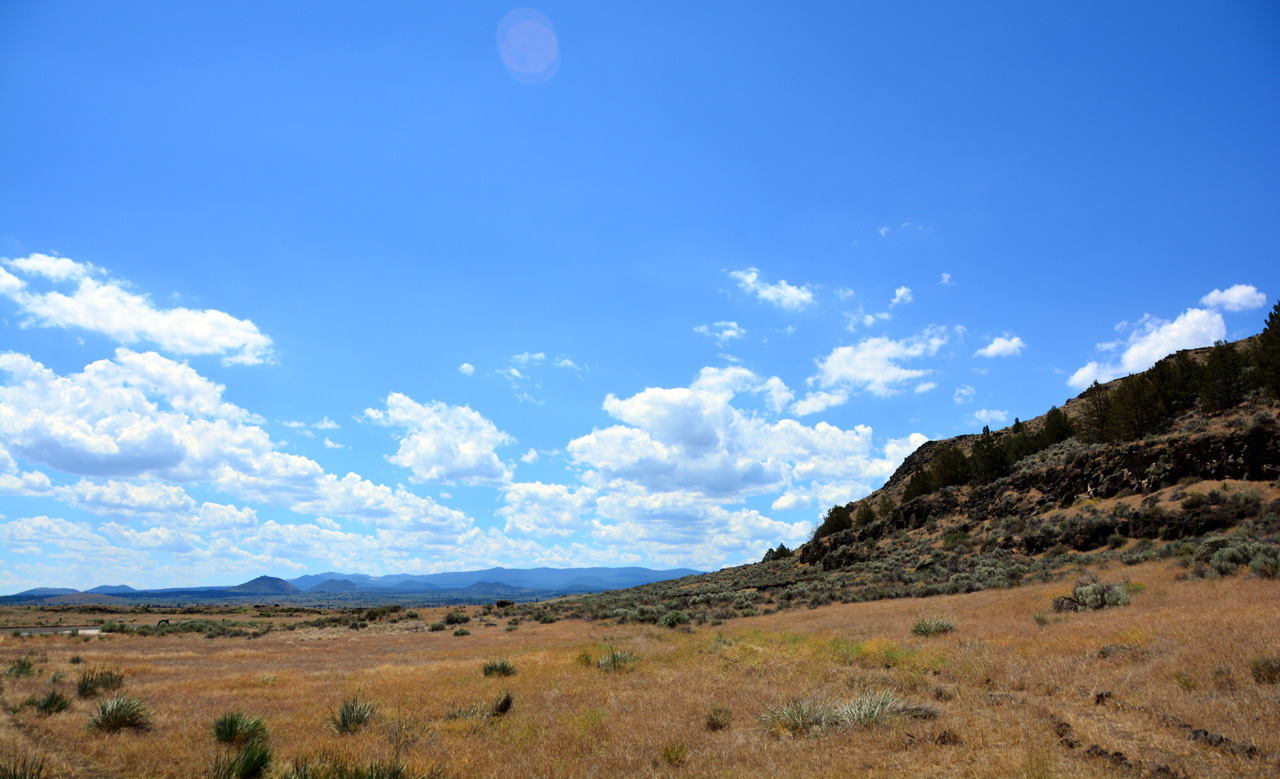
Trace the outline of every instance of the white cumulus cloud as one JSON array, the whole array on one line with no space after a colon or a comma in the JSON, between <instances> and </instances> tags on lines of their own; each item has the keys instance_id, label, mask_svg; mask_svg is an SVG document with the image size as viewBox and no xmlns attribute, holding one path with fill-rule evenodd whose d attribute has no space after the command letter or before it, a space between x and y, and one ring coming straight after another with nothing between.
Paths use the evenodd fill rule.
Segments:
<instances>
[{"instance_id":1,"label":"white cumulus cloud","mask_svg":"<svg viewBox=\"0 0 1280 779\"><path fill-rule=\"evenodd\" d=\"M1072 374L1068 381L1069 386L1083 390L1095 381L1105 383L1119 377L1147 369L1160 359L1179 350L1209 346L1226 336L1226 324L1219 312L1191 307L1172 322L1146 315L1133 327L1119 359L1106 362L1091 361Z\"/></svg>"},{"instance_id":2,"label":"white cumulus cloud","mask_svg":"<svg viewBox=\"0 0 1280 779\"><path fill-rule=\"evenodd\" d=\"M758 268L749 268L744 270L730 272L730 276L735 279L743 290L755 296L760 300L770 303L784 309L796 311L803 310L815 302L814 295L807 284L801 287L794 286L783 280L773 284L761 282Z\"/></svg>"},{"instance_id":3,"label":"white cumulus cloud","mask_svg":"<svg viewBox=\"0 0 1280 779\"><path fill-rule=\"evenodd\" d=\"M990 344L976 351L974 356L990 358L1019 355L1026 345L1020 337L1015 336L1011 338L1005 337L995 337Z\"/></svg>"},{"instance_id":4,"label":"white cumulus cloud","mask_svg":"<svg viewBox=\"0 0 1280 779\"><path fill-rule=\"evenodd\" d=\"M864 339L854 346L837 347L826 357L817 361L818 373L807 381L828 392L866 391L881 397L892 395L904 384L920 379L930 373L929 369L903 367L900 362L934 355L949 340L946 331L942 328L931 326L919 334L899 340L882 337Z\"/></svg>"},{"instance_id":5,"label":"white cumulus cloud","mask_svg":"<svg viewBox=\"0 0 1280 779\"><path fill-rule=\"evenodd\" d=\"M464 362L458 367L458 371L465 376L470 376L474 374L475 369L473 365L469 363Z\"/></svg>"},{"instance_id":6,"label":"white cumulus cloud","mask_svg":"<svg viewBox=\"0 0 1280 779\"><path fill-rule=\"evenodd\" d=\"M973 413L974 422L986 425L995 424L1003 424L1008 418L1008 410L998 410L980 409Z\"/></svg>"},{"instance_id":7,"label":"white cumulus cloud","mask_svg":"<svg viewBox=\"0 0 1280 779\"><path fill-rule=\"evenodd\" d=\"M125 344L147 341L166 351L184 355L221 355L223 363L252 365L272 361L272 341L251 322L214 309L157 308L147 296L130 292L125 283L107 277L91 265L61 258L36 254L2 262L25 276L57 282L75 282L75 288L69 295L56 290L34 291L30 283L0 268L0 293L15 301L24 317L22 326L78 328L100 333Z\"/></svg>"},{"instance_id":8,"label":"white cumulus cloud","mask_svg":"<svg viewBox=\"0 0 1280 779\"><path fill-rule=\"evenodd\" d=\"M405 429L405 435L399 439L399 451L388 458L393 463L410 469L413 481L447 483L460 482L473 485L505 483L511 479L513 467L499 459L495 448L516 442L513 437L497 428L492 422L467 406L451 406L435 400L421 405L402 393L391 393L386 400L386 410L366 409L366 416L377 423Z\"/></svg>"},{"instance_id":9,"label":"white cumulus cloud","mask_svg":"<svg viewBox=\"0 0 1280 779\"><path fill-rule=\"evenodd\" d=\"M1228 311L1235 312L1259 308L1266 304L1267 298L1265 294L1259 291L1253 285L1236 284L1226 290L1215 289L1201 298L1201 304L1209 307L1222 308Z\"/></svg>"},{"instance_id":10,"label":"white cumulus cloud","mask_svg":"<svg viewBox=\"0 0 1280 779\"><path fill-rule=\"evenodd\" d=\"M895 294L889 305L892 307L901 304L905 304L913 302L913 295L911 289L905 286L895 289Z\"/></svg>"}]
</instances>

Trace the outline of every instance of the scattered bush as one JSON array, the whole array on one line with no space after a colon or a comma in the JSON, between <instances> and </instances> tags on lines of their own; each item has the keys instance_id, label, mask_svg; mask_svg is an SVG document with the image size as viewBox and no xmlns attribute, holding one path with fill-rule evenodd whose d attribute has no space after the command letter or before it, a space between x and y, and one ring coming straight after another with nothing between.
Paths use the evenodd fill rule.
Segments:
<instances>
[{"instance_id":1,"label":"scattered bush","mask_svg":"<svg viewBox=\"0 0 1280 779\"><path fill-rule=\"evenodd\" d=\"M482 667L484 676L510 676L515 674L516 670L513 664L507 658L502 660L492 661L484 663Z\"/></svg>"},{"instance_id":2,"label":"scattered bush","mask_svg":"<svg viewBox=\"0 0 1280 779\"><path fill-rule=\"evenodd\" d=\"M1100 582L1094 574L1088 574L1076 582L1069 597L1058 597L1053 600L1053 609L1058 612L1069 611L1083 611L1096 610L1108 607L1122 606L1130 604L1130 594L1124 584Z\"/></svg>"},{"instance_id":3,"label":"scattered bush","mask_svg":"<svg viewBox=\"0 0 1280 779\"><path fill-rule=\"evenodd\" d=\"M445 630L445 623L441 621L431 622L428 629L431 632L439 632Z\"/></svg>"},{"instance_id":4,"label":"scattered bush","mask_svg":"<svg viewBox=\"0 0 1280 779\"><path fill-rule=\"evenodd\" d=\"M453 635L458 637L470 635L470 631L465 628L459 627L453 631Z\"/></svg>"},{"instance_id":5,"label":"scattered bush","mask_svg":"<svg viewBox=\"0 0 1280 779\"><path fill-rule=\"evenodd\" d=\"M1262 656L1253 658L1250 662L1250 671L1255 681L1259 684L1275 684L1280 681L1280 657L1270 657Z\"/></svg>"},{"instance_id":6,"label":"scattered bush","mask_svg":"<svg viewBox=\"0 0 1280 779\"><path fill-rule=\"evenodd\" d=\"M118 669L85 669L78 674L77 685L77 696L82 697L91 697L99 692L111 692L120 689L124 680L124 674Z\"/></svg>"},{"instance_id":7,"label":"scattered bush","mask_svg":"<svg viewBox=\"0 0 1280 779\"><path fill-rule=\"evenodd\" d=\"M448 625L455 625L467 623L471 621L471 617L462 612L452 611L446 614L444 622Z\"/></svg>"},{"instance_id":8,"label":"scattered bush","mask_svg":"<svg viewBox=\"0 0 1280 779\"><path fill-rule=\"evenodd\" d=\"M688 624L691 620L690 616L687 611L677 610L670 610L656 623L660 626L670 628L674 628L680 625Z\"/></svg>"},{"instance_id":9,"label":"scattered bush","mask_svg":"<svg viewBox=\"0 0 1280 779\"><path fill-rule=\"evenodd\" d=\"M96 710L90 717L88 726L92 729L112 733L125 729L149 730L151 726L151 714L149 708L140 700L124 695L117 695L109 699L99 702Z\"/></svg>"},{"instance_id":10,"label":"scattered bush","mask_svg":"<svg viewBox=\"0 0 1280 779\"><path fill-rule=\"evenodd\" d=\"M251 717L239 712L231 712L223 715L214 721L212 728L215 739L219 742L237 746L259 741L265 741L268 733L264 720L260 717Z\"/></svg>"},{"instance_id":11,"label":"scattered bush","mask_svg":"<svg viewBox=\"0 0 1280 779\"><path fill-rule=\"evenodd\" d=\"M32 705L41 716L51 716L69 709L72 702L57 691L52 690L41 696L33 696L27 699L23 705Z\"/></svg>"},{"instance_id":12,"label":"scattered bush","mask_svg":"<svg viewBox=\"0 0 1280 779\"><path fill-rule=\"evenodd\" d=\"M708 730L713 732L728 729L732 721L732 712L728 707L720 706L712 706L707 712L705 719L705 725Z\"/></svg>"},{"instance_id":13,"label":"scattered bush","mask_svg":"<svg viewBox=\"0 0 1280 779\"><path fill-rule=\"evenodd\" d=\"M340 734L348 734L357 732L372 722L377 713L377 707L374 703L362 700L357 696L352 696L343 700L336 711L331 712L329 726L333 730Z\"/></svg>"},{"instance_id":14,"label":"scattered bush","mask_svg":"<svg viewBox=\"0 0 1280 779\"><path fill-rule=\"evenodd\" d=\"M82 655L77 654L70 656L69 663L75 665L81 664L83 661Z\"/></svg>"},{"instance_id":15,"label":"scattered bush","mask_svg":"<svg viewBox=\"0 0 1280 779\"><path fill-rule=\"evenodd\" d=\"M951 621L941 617L922 617L916 619L911 631L912 635L926 637L936 636L948 633L954 629L954 625Z\"/></svg>"}]
</instances>

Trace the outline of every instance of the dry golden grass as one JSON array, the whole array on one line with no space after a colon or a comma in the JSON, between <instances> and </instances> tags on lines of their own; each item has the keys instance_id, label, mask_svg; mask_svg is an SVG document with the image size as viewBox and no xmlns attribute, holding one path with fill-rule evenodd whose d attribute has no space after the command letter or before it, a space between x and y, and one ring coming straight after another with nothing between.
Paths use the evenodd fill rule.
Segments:
<instances>
[{"instance_id":1,"label":"dry golden grass","mask_svg":"<svg viewBox=\"0 0 1280 779\"><path fill-rule=\"evenodd\" d=\"M1085 751L1093 743L1143 764L1142 776L1161 764L1188 776L1275 777L1280 749L1280 685L1259 685L1248 674L1251 657L1280 654L1280 582L1241 578L1180 582L1164 563L1099 572L1105 580L1127 576L1148 586L1129 607L1064 616L1041 626L1032 617L1070 582L953 596L796 610L681 632L635 624L524 623L516 632L470 623L471 636L408 630L440 616L423 610L424 620L362 631L305 629L271 633L257 640L119 636L86 642L69 637L5 638L0 644L0 669L27 653L47 653L40 678L3 679L0 751L48 754L50 775L60 777L202 777L218 751L210 726L219 715L233 710L266 718L280 772L298 755L328 752L366 761L393 757L389 723L426 725L426 734L401 753L407 768L420 773L440 764L453 776L589 777L594 776L785 777L896 776L1104 777L1120 770ZM841 699L881 688L939 709L938 719L897 721L871 728L845 728L806 738L776 738L762 727L760 714L799 695ZM143 699L155 712L152 731L100 735L86 729L92 702L77 698L68 713L41 718L29 707L8 713L29 696L49 689L53 672L67 674L59 688L71 697L78 668L119 666L127 676L123 692ZM352 693L380 704L375 725L353 735L338 735L325 726L331 710ZM1249 758L1196 743L1168 717L1256 746L1263 757ZM448 720L451 709L494 700L504 689L514 693L514 709L503 718ZM596 658L610 647L641 656L630 670L610 673L580 662L584 651ZM921 615L953 620L955 632L930 638L913 637L910 628ZM482 663L506 657L517 667L514 677L482 676ZM731 709L731 727L713 732L705 724L712 706ZM1052 727L1056 719L1069 723L1080 747L1063 747ZM1105 659L1097 651L1107 643L1130 647Z\"/></svg>"}]
</instances>

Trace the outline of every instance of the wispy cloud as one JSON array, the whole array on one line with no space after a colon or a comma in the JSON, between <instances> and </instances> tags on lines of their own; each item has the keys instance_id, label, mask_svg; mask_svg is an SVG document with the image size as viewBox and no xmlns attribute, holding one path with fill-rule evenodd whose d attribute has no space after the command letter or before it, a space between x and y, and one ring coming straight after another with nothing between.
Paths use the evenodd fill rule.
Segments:
<instances>
[{"instance_id":1,"label":"wispy cloud","mask_svg":"<svg viewBox=\"0 0 1280 779\"><path fill-rule=\"evenodd\" d=\"M761 281L758 269L754 268L730 272L729 275L737 281L741 289L753 295L762 301L770 303L784 309L795 311L803 310L815 302L814 294L807 284L801 287L797 287L782 280L772 284Z\"/></svg>"},{"instance_id":2,"label":"wispy cloud","mask_svg":"<svg viewBox=\"0 0 1280 779\"><path fill-rule=\"evenodd\" d=\"M459 373L465 376L470 376L474 374L475 368L472 364L463 362L458 368Z\"/></svg>"},{"instance_id":3,"label":"wispy cloud","mask_svg":"<svg viewBox=\"0 0 1280 779\"><path fill-rule=\"evenodd\" d=\"M726 341L743 337L747 331L740 327L737 322L729 321L719 321L710 326L702 324L692 329L696 332L715 339L718 344L722 344Z\"/></svg>"}]
</instances>

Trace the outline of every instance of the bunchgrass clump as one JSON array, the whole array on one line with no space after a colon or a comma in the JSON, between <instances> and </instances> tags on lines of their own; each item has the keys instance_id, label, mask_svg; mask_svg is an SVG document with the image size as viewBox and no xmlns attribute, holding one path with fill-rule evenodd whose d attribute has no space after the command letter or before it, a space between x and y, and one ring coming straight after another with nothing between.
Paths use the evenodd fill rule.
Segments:
<instances>
[{"instance_id":1,"label":"bunchgrass clump","mask_svg":"<svg viewBox=\"0 0 1280 779\"><path fill-rule=\"evenodd\" d=\"M0 761L0 779L43 779L45 762L43 758L25 756L20 758L15 755Z\"/></svg>"},{"instance_id":2,"label":"bunchgrass clump","mask_svg":"<svg viewBox=\"0 0 1280 779\"><path fill-rule=\"evenodd\" d=\"M678 766L682 764L687 760L689 753L688 745L681 743L666 745L663 750L663 761L669 765Z\"/></svg>"},{"instance_id":3,"label":"bunchgrass clump","mask_svg":"<svg viewBox=\"0 0 1280 779\"><path fill-rule=\"evenodd\" d=\"M73 665L77 665L82 663L83 659L81 655L76 654L69 657L69 663Z\"/></svg>"},{"instance_id":4,"label":"bunchgrass clump","mask_svg":"<svg viewBox=\"0 0 1280 779\"><path fill-rule=\"evenodd\" d=\"M99 702L97 709L90 717L89 722L90 729L113 733L124 729L149 730L151 726L151 714L149 708L140 700L124 695L117 695L109 699Z\"/></svg>"},{"instance_id":5,"label":"bunchgrass clump","mask_svg":"<svg viewBox=\"0 0 1280 779\"><path fill-rule=\"evenodd\" d=\"M767 731L776 736L800 736L819 735L835 726L857 726L868 727L883 723L895 718L932 719L938 716L937 710L929 706L905 701L889 690L872 690L844 703L833 703L820 697L797 697L781 705L767 709L761 720Z\"/></svg>"},{"instance_id":6,"label":"bunchgrass clump","mask_svg":"<svg viewBox=\"0 0 1280 779\"><path fill-rule=\"evenodd\" d=\"M358 765L332 755L323 755L317 758L300 756L296 758L290 770L282 775L282 779L444 779L447 775L440 766L435 766L427 774L409 774L401 764L393 761L385 762L372 762L366 765Z\"/></svg>"},{"instance_id":7,"label":"bunchgrass clump","mask_svg":"<svg viewBox=\"0 0 1280 779\"><path fill-rule=\"evenodd\" d=\"M728 707L720 706L712 706L707 712L705 719L705 725L708 730L714 732L728 729L732 722L732 712Z\"/></svg>"},{"instance_id":8,"label":"bunchgrass clump","mask_svg":"<svg viewBox=\"0 0 1280 779\"><path fill-rule=\"evenodd\" d=\"M621 671L625 670L632 664L640 659L638 655L624 650L615 650L609 647L609 650L597 660L597 667L606 671Z\"/></svg>"},{"instance_id":9,"label":"bunchgrass clump","mask_svg":"<svg viewBox=\"0 0 1280 779\"><path fill-rule=\"evenodd\" d=\"M70 708L71 701L59 692L54 689L41 696L33 696L27 699L23 705L32 705L41 716L50 716L62 712Z\"/></svg>"},{"instance_id":10,"label":"bunchgrass clump","mask_svg":"<svg viewBox=\"0 0 1280 779\"><path fill-rule=\"evenodd\" d=\"M1250 671L1256 683L1261 684L1275 684L1280 682L1280 657L1270 657L1262 656L1251 659L1250 664Z\"/></svg>"},{"instance_id":11,"label":"bunchgrass clump","mask_svg":"<svg viewBox=\"0 0 1280 779\"><path fill-rule=\"evenodd\" d=\"M760 718L769 734L777 736L804 736L819 733L833 723L831 704L821 698L798 696L778 706L770 706Z\"/></svg>"},{"instance_id":12,"label":"bunchgrass clump","mask_svg":"<svg viewBox=\"0 0 1280 779\"><path fill-rule=\"evenodd\" d=\"M215 739L221 743L238 746L267 740L268 732L264 720L260 717L252 717L239 712L232 712L223 715L214 721L212 728Z\"/></svg>"},{"instance_id":13,"label":"bunchgrass clump","mask_svg":"<svg viewBox=\"0 0 1280 779\"><path fill-rule=\"evenodd\" d=\"M510 676L516 673L515 666L507 659L485 662L482 667L484 676Z\"/></svg>"},{"instance_id":14,"label":"bunchgrass clump","mask_svg":"<svg viewBox=\"0 0 1280 779\"><path fill-rule=\"evenodd\" d=\"M273 751L264 738L246 743L232 754L219 755L209 773L210 779L259 779L267 774L273 760Z\"/></svg>"},{"instance_id":15,"label":"bunchgrass clump","mask_svg":"<svg viewBox=\"0 0 1280 779\"><path fill-rule=\"evenodd\" d=\"M124 674L118 669L85 669L78 674L77 685L77 696L82 697L91 697L99 692L110 692L118 690L122 686L124 679Z\"/></svg>"},{"instance_id":16,"label":"bunchgrass clump","mask_svg":"<svg viewBox=\"0 0 1280 779\"><path fill-rule=\"evenodd\" d=\"M5 675L14 678L24 678L37 676L37 672L33 658L29 656L26 656L16 659L11 662L5 671Z\"/></svg>"},{"instance_id":17,"label":"bunchgrass clump","mask_svg":"<svg viewBox=\"0 0 1280 779\"><path fill-rule=\"evenodd\" d=\"M476 703L452 709L446 714L446 720L461 720L468 719L485 721L506 715L512 708L514 703L514 695L508 691L503 693L491 703Z\"/></svg>"},{"instance_id":18,"label":"bunchgrass clump","mask_svg":"<svg viewBox=\"0 0 1280 779\"><path fill-rule=\"evenodd\" d=\"M954 625L952 621L941 617L921 617L916 619L911 630L912 635L924 637L929 637L946 634L954 630Z\"/></svg>"},{"instance_id":19,"label":"bunchgrass clump","mask_svg":"<svg viewBox=\"0 0 1280 779\"><path fill-rule=\"evenodd\" d=\"M352 696L345 699L330 716L329 727L339 734L350 734L360 730L372 722L377 712L377 707L374 703L362 700L357 696Z\"/></svg>"}]
</instances>

